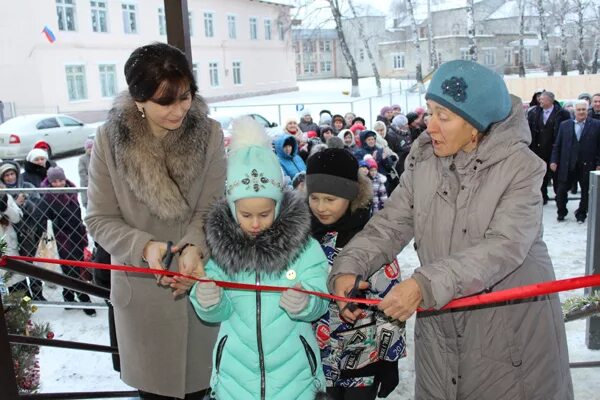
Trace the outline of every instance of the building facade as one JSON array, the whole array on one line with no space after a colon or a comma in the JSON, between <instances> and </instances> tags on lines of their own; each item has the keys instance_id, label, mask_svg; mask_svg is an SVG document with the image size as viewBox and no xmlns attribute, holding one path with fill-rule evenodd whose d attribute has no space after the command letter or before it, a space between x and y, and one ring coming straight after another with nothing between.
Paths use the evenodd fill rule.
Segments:
<instances>
[{"instance_id":1,"label":"building facade","mask_svg":"<svg viewBox=\"0 0 600 400\"><path fill-rule=\"evenodd\" d=\"M164 4L162 0L21 0L2 7L0 18L0 99L6 104L12 104L12 111L18 114L41 112L67 112L85 118L86 113L109 109L115 95L126 88L123 70L124 64L132 50L140 46L157 41L167 42ZM189 20L194 71L199 87L199 93L210 101L285 91L297 90L295 62L290 31L289 6L269 1L243 0L188 0ZM41 31L47 26L56 39L52 44Z\"/></svg>"}]
</instances>

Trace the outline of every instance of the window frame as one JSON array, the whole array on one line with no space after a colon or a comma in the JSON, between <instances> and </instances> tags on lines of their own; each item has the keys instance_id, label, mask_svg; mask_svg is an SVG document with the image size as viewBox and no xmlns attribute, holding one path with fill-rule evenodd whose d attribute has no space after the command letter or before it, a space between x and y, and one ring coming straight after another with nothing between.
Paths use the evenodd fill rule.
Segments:
<instances>
[{"instance_id":1,"label":"window frame","mask_svg":"<svg viewBox=\"0 0 600 400\"><path fill-rule=\"evenodd\" d=\"M209 75L209 79L210 87L212 88L216 88L220 87L219 66L219 62L217 61L209 61L209 65L208 69ZM213 77L213 71L215 75Z\"/></svg>"},{"instance_id":2,"label":"window frame","mask_svg":"<svg viewBox=\"0 0 600 400\"><path fill-rule=\"evenodd\" d=\"M272 40L272 22L270 18L266 18L263 20L264 32L264 40Z\"/></svg>"},{"instance_id":3,"label":"window frame","mask_svg":"<svg viewBox=\"0 0 600 400\"><path fill-rule=\"evenodd\" d=\"M100 90L102 98L113 98L117 95L118 91L118 87L117 82L118 82L117 71L117 67L116 63L98 63L98 71L100 82ZM112 71L102 71L103 67L112 67ZM109 85L108 79L110 74L112 74L112 85ZM106 94L104 90L105 87L110 89ZM107 85L103 85L104 82Z\"/></svg>"},{"instance_id":4,"label":"window frame","mask_svg":"<svg viewBox=\"0 0 600 400\"><path fill-rule=\"evenodd\" d=\"M109 22L108 1L106 0L90 0L91 15L92 31L95 33L109 33ZM98 21L98 25L100 26L100 30L95 30L94 23L94 16ZM102 25L100 15L104 14L104 30L102 30ZM99 6L99 2L105 5L103 9ZM96 5L92 5L92 3L96 3Z\"/></svg>"},{"instance_id":5,"label":"window frame","mask_svg":"<svg viewBox=\"0 0 600 400\"><path fill-rule=\"evenodd\" d=\"M68 32L77 32L77 19L76 0L55 0L55 4L57 15L57 22L59 31ZM67 10L71 10L72 29L69 29L69 22Z\"/></svg>"},{"instance_id":6,"label":"window frame","mask_svg":"<svg viewBox=\"0 0 600 400\"><path fill-rule=\"evenodd\" d=\"M215 12L213 11L207 10L203 12L204 32L204 37L207 38L214 38L215 36Z\"/></svg>"},{"instance_id":7,"label":"window frame","mask_svg":"<svg viewBox=\"0 0 600 400\"><path fill-rule=\"evenodd\" d=\"M121 14L123 22L123 30L125 34L139 34L139 29L137 17L137 4L130 1L121 1ZM133 22L133 28L131 27Z\"/></svg>"},{"instance_id":8,"label":"window frame","mask_svg":"<svg viewBox=\"0 0 600 400\"><path fill-rule=\"evenodd\" d=\"M76 63L72 64L65 64L65 72L67 95L69 102L75 102L84 101L88 100L87 75L86 68L85 64L79 64ZM77 77L80 76L83 78L79 81L82 82L82 93L77 93L79 92L77 83ZM71 80L72 89L74 89L75 97L71 97L71 91L69 85ZM81 72L76 71L68 70L74 68L81 68Z\"/></svg>"},{"instance_id":9,"label":"window frame","mask_svg":"<svg viewBox=\"0 0 600 400\"><path fill-rule=\"evenodd\" d=\"M229 13L228 15L227 13L227 26L228 38L231 39L237 39L237 16L238 15Z\"/></svg>"},{"instance_id":10,"label":"window frame","mask_svg":"<svg viewBox=\"0 0 600 400\"><path fill-rule=\"evenodd\" d=\"M258 40L258 17L249 17L249 34L250 40Z\"/></svg>"}]
</instances>

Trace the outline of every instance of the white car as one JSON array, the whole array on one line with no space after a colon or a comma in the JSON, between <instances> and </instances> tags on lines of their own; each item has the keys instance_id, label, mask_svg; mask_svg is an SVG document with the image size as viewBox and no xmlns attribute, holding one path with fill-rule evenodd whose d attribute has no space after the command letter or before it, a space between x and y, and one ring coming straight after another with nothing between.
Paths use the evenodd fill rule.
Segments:
<instances>
[{"instance_id":1,"label":"white car","mask_svg":"<svg viewBox=\"0 0 600 400\"><path fill-rule=\"evenodd\" d=\"M281 128L277 128L278 124L274 122L271 122L261 115L253 113L249 114L226 114L213 112L209 114L209 117L218 121L221 125L224 135L224 144L226 148L228 147L231 139L231 124L234 118L239 117L243 115L247 115L251 117L257 121L261 125L265 128L266 133L273 139L284 132L281 132Z\"/></svg>"},{"instance_id":2,"label":"white car","mask_svg":"<svg viewBox=\"0 0 600 400\"><path fill-rule=\"evenodd\" d=\"M86 124L72 117L61 114L32 114L13 118L0 125L0 159L10 159L23 160L36 142L41 141L48 143L50 155L54 155L83 149L85 140L93 134L102 122Z\"/></svg>"}]
</instances>

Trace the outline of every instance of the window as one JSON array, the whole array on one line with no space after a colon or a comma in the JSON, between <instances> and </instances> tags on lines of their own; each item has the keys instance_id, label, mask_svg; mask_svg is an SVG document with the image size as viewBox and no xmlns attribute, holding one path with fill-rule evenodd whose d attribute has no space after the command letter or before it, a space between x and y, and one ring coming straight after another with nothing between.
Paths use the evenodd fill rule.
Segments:
<instances>
[{"instance_id":1,"label":"window","mask_svg":"<svg viewBox=\"0 0 600 400\"><path fill-rule=\"evenodd\" d=\"M193 70L193 74L195 82L196 80L196 85L198 85L198 67L199 69L198 63L194 63L192 64Z\"/></svg>"},{"instance_id":2,"label":"window","mask_svg":"<svg viewBox=\"0 0 600 400\"><path fill-rule=\"evenodd\" d=\"M74 0L56 0L56 9L57 13L59 30L64 31L76 31L75 22L75 7Z\"/></svg>"},{"instance_id":3,"label":"window","mask_svg":"<svg viewBox=\"0 0 600 400\"><path fill-rule=\"evenodd\" d=\"M236 19L235 15L229 15L227 16L228 28L228 35L229 39L235 39L237 38L236 27Z\"/></svg>"},{"instance_id":4,"label":"window","mask_svg":"<svg viewBox=\"0 0 600 400\"><path fill-rule=\"evenodd\" d=\"M525 63L531 63L532 61L532 49L530 48L526 48L525 51Z\"/></svg>"},{"instance_id":5,"label":"window","mask_svg":"<svg viewBox=\"0 0 600 400\"><path fill-rule=\"evenodd\" d=\"M233 61L233 81L235 85L240 85L242 84L241 75L241 62L237 61Z\"/></svg>"},{"instance_id":6,"label":"window","mask_svg":"<svg viewBox=\"0 0 600 400\"><path fill-rule=\"evenodd\" d=\"M541 64L545 64L548 63L548 58L546 57L546 53L541 47L540 50L540 62Z\"/></svg>"},{"instance_id":7,"label":"window","mask_svg":"<svg viewBox=\"0 0 600 400\"><path fill-rule=\"evenodd\" d=\"M307 62L305 63L304 64L304 72L305 74L310 73L314 73L316 68L315 69L315 65L316 63L311 62Z\"/></svg>"},{"instance_id":8,"label":"window","mask_svg":"<svg viewBox=\"0 0 600 400\"><path fill-rule=\"evenodd\" d=\"M253 40L257 40L257 19L256 17L252 17L249 19L250 33L250 39Z\"/></svg>"},{"instance_id":9,"label":"window","mask_svg":"<svg viewBox=\"0 0 600 400\"><path fill-rule=\"evenodd\" d=\"M405 67L405 57L403 53L401 54L397 54L393 55L393 68L396 69L404 69Z\"/></svg>"},{"instance_id":10,"label":"window","mask_svg":"<svg viewBox=\"0 0 600 400\"><path fill-rule=\"evenodd\" d=\"M84 125L80 122L74 119L69 117L61 116L62 117L58 117L63 126L81 126Z\"/></svg>"},{"instance_id":11,"label":"window","mask_svg":"<svg viewBox=\"0 0 600 400\"><path fill-rule=\"evenodd\" d=\"M505 49L504 52L504 58L505 64L510 65L512 65L512 49Z\"/></svg>"},{"instance_id":12,"label":"window","mask_svg":"<svg viewBox=\"0 0 600 400\"><path fill-rule=\"evenodd\" d=\"M166 20L164 8L159 8L158 11L158 16L159 34L165 36L166 34Z\"/></svg>"},{"instance_id":13,"label":"window","mask_svg":"<svg viewBox=\"0 0 600 400\"><path fill-rule=\"evenodd\" d=\"M122 11L124 31L126 33L134 34L137 33L136 12L136 6L133 4L122 4Z\"/></svg>"},{"instance_id":14,"label":"window","mask_svg":"<svg viewBox=\"0 0 600 400\"><path fill-rule=\"evenodd\" d=\"M359 49L359 59L360 61L364 61L365 56L364 55L364 49L360 48L362 49Z\"/></svg>"},{"instance_id":15,"label":"window","mask_svg":"<svg viewBox=\"0 0 600 400\"><path fill-rule=\"evenodd\" d=\"M321 72L331 72L331 61L322 61L320 62Z\"/></svg>"},{"instance_id":16,"label":"window","mask_svg":"<svg viewBox=\"0 0 600 400\"><path fill-rule=\"evenodd\" d=\"M319 44L319 50L321 53L326 52L331 52L331 42L329 41L320 41Z\"/></svg>"},{"instance_id":17,"label":"window","mask_svg":"<svg viewBox=\"0 0 600 400\"><path fill-rule=\"evenodd\" d=\"M311 40L307 40L303 42L303 53L313 53L315 50L315 43Z\"/></svg>"},{"instance_id":18,"label":"window","mask_svg":"<svg viewBox=\"0 0 600 400\"><path fill-rule=\"evenodd\" d=\"M66 77L67 83L68 97L70 101L75 101L87 99L87 89L85 71L85 67L82 65L73 65L69 66L66 66Z\"/></svg>"},{"instance_id":19,"label":"window","mask_svg":"<svg viewBox=\"0 0 600 400\"><path fill-rule=\"evenodd\" d=\"M219 86L219 82L218 63L216 62L211 62L209 63L209 67L210 83L211 87L217 87Z\"/></svg>"},{"instance_id":20,"label":"window","mask_svg":"<svg viewBox=\"0 0 600 400\"><path fill-rule=\"evenodd\" d=\"M265 36L264 34L265 40L271 40L271 20L267 19L264 22Z\"/></svg>"},{"instance_id":21,"label":"window","mask_svg":"<svg viewBox=\"0 0 600 400\"><path fill-rule=\"evenodd\" d=\"M280 42L281 41L285 40L285 31L283 23L284 22L278 21L277 25L278 29L278 34Z\"/></svg>"},{"instance_id":22,"label":"window","mask_svg":"<svg viewBox=\"0 0 600 400\"><path fill-rule=\"evenodd\" d=\"M99 65L99 73L100 79L101 93L102 97L114 97L117 92L117 88L116 65Z\"/></svg>"},{"instance_id":23,"label":"window","mask_svg":"<svg viewBox=\"0 0 600 400\"><path fill-rule=\"evenodd\" d=\"M461 49L460 50L460 59L463 60L470 60L471 58L468 49L463 49L465 48Z\"/></svg>"},{"instance_id":24,"label":"window","mask_svg":"<svg viewBox=\"0 0 600 400\"><path fill-rule=\"evenodd\" d=\"M188 16L189 32L190 36L193 36L194 34L194 30L193 26L194 26L193 22L193 18L192 13L191 11L188 12Z\"/></svg>"},{"instance_id":25,"label":"window","mask_svg":"<svg viewBox=\"0 0 600 400\"><path fill-rule=\"evenodd\" d=\"M47 129L57 128L60 126L55 118L48 118L41 121L36 124L36 128L40 130Z\"/></svg>"},{"instance_id":26,"label":"window","mask_svg":"<svg viewBox=\"0 0 600 400\"><path fill-rule=\"evenodd\" d=\"M101 32L105 33L108 31L107 26L107 6L106 1L90 1L92 22L92 27L94 32Z\"/></svg>"},{"instance_id":27,"label":"window","mask_svg":"<svg viewBox=\"0 0 600 400\"><path fill-rule=\"evenodd\" d=\"M483 63L486 65L495 65L496 61L495 58L495 49L483 49Z\"/></svg>"},{"instance_id":28,"label":"window","mask_svg":"<svg viewBox=\"0 0 600 400\"><path fill-rule=\"evenodd\" d=\"M214 37L214 26L213 22L214 14L210 12L204 12L204 27L205 37Z\"/></svg>"}]
</instances>

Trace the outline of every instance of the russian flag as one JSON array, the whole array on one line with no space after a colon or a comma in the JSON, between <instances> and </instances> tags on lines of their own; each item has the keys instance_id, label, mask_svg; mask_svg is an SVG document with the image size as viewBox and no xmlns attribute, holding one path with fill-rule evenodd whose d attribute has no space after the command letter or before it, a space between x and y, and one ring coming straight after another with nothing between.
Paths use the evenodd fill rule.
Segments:
<instances>
[{"instance_id":1,"label":"russian flag","mask_svg":"<svg viewBox=\"0 0 600 400\"><path fill-rule=\"evenodd\" d=\"M47 39L50 43L54 43L56 40L56 38L54 34L51 29L47 26L46 25L42 31L42 33L44 33Z\"/></svg>"}]
</instances>

